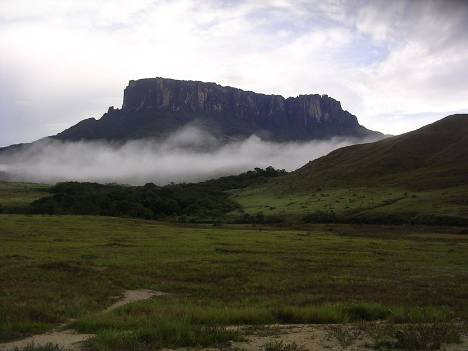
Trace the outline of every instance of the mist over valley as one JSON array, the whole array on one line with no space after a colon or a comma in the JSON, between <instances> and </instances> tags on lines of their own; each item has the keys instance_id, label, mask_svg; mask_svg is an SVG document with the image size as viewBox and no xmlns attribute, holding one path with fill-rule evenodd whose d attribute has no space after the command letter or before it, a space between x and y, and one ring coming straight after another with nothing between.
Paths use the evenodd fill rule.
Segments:
<instances>
[{"instance_id":1,"label":"mist over valley","mask_svg":"<svg viewBox=\"0 0 468 351\"><path fill-rule=\"evenodd\" d=\"M16 151L0 154L0 172L3 172L3 178L13 181L35 182L52 184L56 182L77 181L139 185L152 182L161 186L173 182L194 182L244 172L258 167L265 168L269 166L290 171L295 170L311 160L325 155L334 149L353 144L371 141L370 137L365 139L337 137L326 140L317 140L305 142L277 142L264 140L254 135L242 140L224 142L208 132L196 127L188 126L181 129L163 139L147 139L122 142L88 141L64 141L53 139L44 139L31 145Z\"/></svg>"}]
</instances>

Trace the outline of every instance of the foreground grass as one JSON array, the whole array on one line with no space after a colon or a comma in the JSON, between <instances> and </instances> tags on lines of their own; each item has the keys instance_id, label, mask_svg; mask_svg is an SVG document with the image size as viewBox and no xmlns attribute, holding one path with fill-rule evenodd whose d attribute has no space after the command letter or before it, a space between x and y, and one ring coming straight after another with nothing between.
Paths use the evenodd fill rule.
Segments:
<instances>
[{"instance_id":1,"label":"foreground grass","mask_svg":"<svg viewBox=\"0 0 468 351\"><path fill-rule=\"evenodd\" d=\"M462 334L465 330L464 326L460 324L448 323L435 323L423 324L419 323L406 325L396 325L389 323L369 326L363 329L371 338L373 342L373 347L379 350L406 350L410 351L415 350L440 350L445 344L460 343Z\"/></svg>"},{"instance_id":2,"label":"foreground grass","mask_svg":"<svg viewBox=\"0 0 468 351\"><path fill-rule=\"evenodd\" d=\"M19 348L15 348L11 351L67 351L63 349L63 348L56 344L49 343L45 345L39 345L39 346L32 344L25 346L27 347Z\"/></svg>"},{"instance_id":3,"label":"foreground grass","mask_svg":"<svg viewBox=\"0 0 468 351\"><path fill-rule=\"evenodd\" d=\"M444 322L397 324L390 322L383 323L360 323L352 325L341 325L339 324L327 326L327 336L332 339L336 340L343 350L344 349L360 341L366 340L365 345L369 346L377 350L402 350L406 351L423 350L435 350L446 349L445 346L451 344L458 344L462 342L462 338L467 329L462 323Z\"/></svg>"},{"instance_id":4,"label":"foreground grass","mask_svg":"<svg viewBox=\"0 0 468 351\"><path fill-rule=\"evenodd\" d=\"M87 349L92 350L143 350L165 348L190 347L227 346L232 341L239 341L243 340L241 334L238 330L219 327L208 327L191 324L183 320L168 320L160 319L157 324L152 325L148 325L131 330L127 330L105 329L97 331L97 336L87 341Z\"/></svg>"},{"instance_id":5,"label":"foreground grass","mask_svg":"<svg viewBox=\"0 0 468 351\"><path fill-rule=\"evenodd\" d=\"M220 344L239 337L235 331L220 327L244 324L294 323L326 323L384 319L396 322L421 322L446 321L455 317L468 319L468 242L463 234L453 234L449 228L433 234L425 228L350 226L308 226L298 230L251 227L201 227L179 226L149 221L100 217L0 215L0 340L6 340L46 330L72 317L80 319L73 324L78 331L98 333L91 347L104 350L110 345L127 350L129 344L179 346ZM124 289L143 288L166 291L169 295L123 307L110 313L99 313Z\"/></svg>"},{"instance_id":6,"label":"foreground grass","mask_svg":"<svg viewBox=\"0 0 468 351\"><path fill-rule=\"evenodd\" d=\"M285 324L314 324L347 323L361 321L387 320L397 323L425 323L437 321L445 322L455 316L447 307L397 307L391 308L377 303L341 303L314 305L296 306L287 305L283 306L278 303L254 303L249 306L233 306L210 302L206 300L204 304L191 302L189 298L181 298L166 296L150 302L138 303L125 307L114 313L88 315L73 323L73 327L81 333L95 333L101 330L128 330L128 328L137 328L142 325L151 325L156 326L168 320L181 321L190 325L201 325L213 327L220 326L247 325L262 325L278 323Z\"/></svg>"}]
</instances>

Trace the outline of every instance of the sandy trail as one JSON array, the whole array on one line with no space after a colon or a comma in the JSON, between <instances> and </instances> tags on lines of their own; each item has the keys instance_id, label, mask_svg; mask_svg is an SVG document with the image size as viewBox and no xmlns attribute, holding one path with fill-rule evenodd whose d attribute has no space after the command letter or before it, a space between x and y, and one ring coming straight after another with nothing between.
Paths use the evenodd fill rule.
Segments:
<instances>
[{"instance_id":1,"label":"sandy trail","mask_svg":"<svg viewBox=\"0 0 468 351\"><path fill-rule=\"evenodd\" d=\"M20 340L4 343L0 343L0 351L8 351L13 350L16 348L21 349L31 344L38 346L46 345L50 343L58 345L66 350L77 351L81 350L81 343L86 340L94 336L94 334L79 334L72 330L57 330L57 329L50 332L25 338ZM163 292L144 289L140 290L128 290L124 292L122 297L118 299L115 303L108 307L104 312L108 312L130 303L149 299L153 297L165 295ZM66 326L66 323L58 327L60 328Z\"/></svg>"},{"instance_id":2,"label":"sandy trail","mask_svg":"<svg viewBox=\"0 0 468 351\"><path fill-rule=\"evenodd\" d=\"M130 303L149 299L153 297L166 295L166 293L158 291L155 291L144 289L140 290L129 290L125 291L122 297L117 301L106 309L105 312L108 312Z\"/></svg>"},{"instance_id":3,"label":"sandy trail","mask_svg":"<svg viewBox=\"0 0 468 351\"><path fill-rule=\"evenodd\" d=\"M41 346L45 345L49 343L56 344L68 350L76 351L80 350L80 343L95 335L93 334L79 334L71 330L67 330L63 331L54 331L47 333L33 336L23 339L11 342L0 344L0 350L14 350L15 348L22 349L29 345L33 344L37 346Z\"/></svg>"},{"instance_id":4,"label":"sandy trail","mask_svg":"<svg viewBox=\"0 0 468 351\"><path fill-rule=\"evenodd\" d=\"M307 351L340 350L349 351L360 351L375 350L375 348L371 347L372 343L371 339L365 335L358 336L348 345L344 345L337 340L334 336L330 334L329 329L334 325L312 324L306 324L304 325L274 325L268 326L265 330L257 332L253 335L247 336L245 341L233 343L230 348L233 350L258 351L261 347L267 343L281 341L286 344L296 343L302 350ZM459 344L454 344L444 345L441 350L450 351L468 351L468 335L466 332L462 337L462 342ZM347 326L353 328L352 324Z\"/></svg>"}]
</instances>

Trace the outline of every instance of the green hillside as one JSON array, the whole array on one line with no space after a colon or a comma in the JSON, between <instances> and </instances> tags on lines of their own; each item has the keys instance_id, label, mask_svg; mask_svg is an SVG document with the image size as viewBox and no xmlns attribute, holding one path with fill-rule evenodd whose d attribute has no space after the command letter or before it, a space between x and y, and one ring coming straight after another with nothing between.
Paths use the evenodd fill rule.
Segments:
<instances>
[{"instance_id":1,"label":"green hillside","mask_svg":"<svg viewBox=\"0 0 468 351\"><path fill-rule=\"evenodd\" d=\"M326 156L311 162L295 172L294 176L302 179L302 185L322 185L337 186L347 185L380 186L400 186L417 190L426 189L435 189L468 184L468 114L450 116L414 131L372 143L354 145L336 150Z\"/></svg>"},{"instance_id":2,"label":"green hillside","mask_svg":"<svg viewBox=\"0 0 468 351\"><path fill-rule=\"evenodd\" d=\"M270 181L260 186L254 186L232 192L232 196L248 214L277 215L290 218L316 213L343 217L357 219L381 219L382 217L397 216L404 222L410 219L417 222L439 221L440 217L444 217L448 225L455 218L463 219L459 223L464 223L468 218L468 115L453 115L412 132L371 143L355 145L336 150L325 156L311 162L291 174Z\"/></svg>"}]
</instances>

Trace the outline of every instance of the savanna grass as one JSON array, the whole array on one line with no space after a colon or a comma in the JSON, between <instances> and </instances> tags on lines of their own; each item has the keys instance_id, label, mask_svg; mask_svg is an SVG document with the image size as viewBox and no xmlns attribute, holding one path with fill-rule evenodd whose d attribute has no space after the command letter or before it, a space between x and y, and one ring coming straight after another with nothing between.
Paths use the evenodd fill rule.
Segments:
<instances>
[{"instance_id":1,"label":"savanna grass","mask_svg":"<svg viewBox=\"0 0 468 351\"><path fill-rule=\"evenodd\" d=\"M337 323L362 320L429 321L456 317L468 319L468 244L463 235L442 231L434 233L424 228L419 229L355 226L308 226L304 229L239 226L222 227L178 225L140 220L81 216L34 216L0 215L0 340L6 340L46 330L71 318L79 318L75 326L78 330L101 333L110 330L133 333L159 322L158 316L172 323L182 318L195 327L214 327L235 325L281 323ZM165 291L168 295L127 306L111 313L101 313L123 290L141 288Z\"/></svg>"},{"instance_id":2,"label":"savanna grass","mask_svg":"<svg viewBox=\"0 0 468 351\"><path fill-rule=\"evenodd\" d=\"M158 319L155 323L145 325L134 330L126 330L106 329L99 331L95 337L86 342L89 350L152 350L164 347L174 348L181 347L192 347L225 346L232 341L239 341L243 340L241 335L238 330L219 327L208 327L197 325L193 325L184 319L172 320Z\"/></svg>"}]
</instances>

